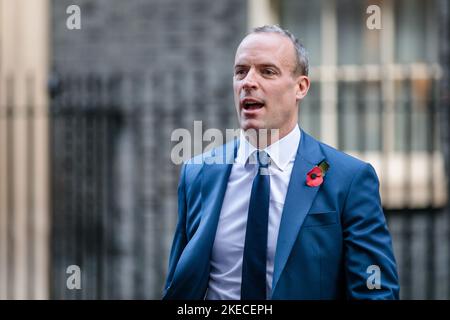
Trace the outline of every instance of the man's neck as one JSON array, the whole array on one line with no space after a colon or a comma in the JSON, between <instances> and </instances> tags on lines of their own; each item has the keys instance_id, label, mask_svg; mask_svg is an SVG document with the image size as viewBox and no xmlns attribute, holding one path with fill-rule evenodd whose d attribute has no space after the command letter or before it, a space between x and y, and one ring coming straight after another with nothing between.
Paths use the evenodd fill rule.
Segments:
<instances>
[{"instance_id":1,"label":"man's neck","mask_svg":"<svg viewBox=\"0 0 450 320\"><path fill-rule=\"evenodd\" d=\"M244 131L244 135L247 141L251 144L256 148L260 150L264 149L288 135L295 127L297 124L296 122L293 126L288 129L260 129L254 130L256 129L251 129Z\"/></svg>"}]
</instances>

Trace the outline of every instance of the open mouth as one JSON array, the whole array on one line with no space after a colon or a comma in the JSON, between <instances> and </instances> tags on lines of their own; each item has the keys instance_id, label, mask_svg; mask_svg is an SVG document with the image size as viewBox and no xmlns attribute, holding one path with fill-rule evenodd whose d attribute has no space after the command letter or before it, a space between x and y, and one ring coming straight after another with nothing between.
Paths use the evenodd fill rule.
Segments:
<instances>
[{"instance_id":1,"label":"open mouth","mask_svg":"<svg viewBox=\"0 0 450 320\"><path fill-rule=\"evenodd\" d=\"M256 110L261 108L264 107L264 103L262 102L251 99L244 99L242 103L242 108L245 110Z\"/></svg>"}]
</instances>

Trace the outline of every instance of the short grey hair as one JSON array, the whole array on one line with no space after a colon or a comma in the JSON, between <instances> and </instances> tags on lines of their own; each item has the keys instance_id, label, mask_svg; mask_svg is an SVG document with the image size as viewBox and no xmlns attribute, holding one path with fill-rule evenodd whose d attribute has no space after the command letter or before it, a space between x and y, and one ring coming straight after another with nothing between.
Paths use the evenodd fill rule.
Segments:
<instances>
[{"instance_id":1,"label":"short grey hair","mask_svg":"<svg viewBox=\"0 0 450 320\"><path fill-rule=\"evenodd\" d=\"M295 49L296 53L296 67L293 74L300 75L298 74L308 76L309 66L308 55L306 49L302 43L288 30L284 29L277 25L264 25L264 26L253 28L249 34L258 33L276 33L288 37L291 41Z\"/></svg>"}]
</instances>

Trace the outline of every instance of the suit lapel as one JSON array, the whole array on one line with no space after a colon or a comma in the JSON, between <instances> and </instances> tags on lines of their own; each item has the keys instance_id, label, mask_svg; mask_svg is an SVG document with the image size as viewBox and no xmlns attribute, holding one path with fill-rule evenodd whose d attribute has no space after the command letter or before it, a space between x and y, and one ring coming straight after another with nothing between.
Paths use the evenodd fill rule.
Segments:
<instances>
[{"instance_id":1,"label":"suit lapel","mask_svg":"<svg viewBox=\"0 0 450 320\"><path fill-rule=\"evenodd\" d=\"M275 257L274 273L272 285L272 293L273 293L290 254L304 220L313 202L320 187L310 187L306 185L306 177L308 172L316 165L321 162L324 158L317 141L308 135L302 130L301 140L297 152L296 157L291 175L281 219Z\"/></svg>"}]
</instances>

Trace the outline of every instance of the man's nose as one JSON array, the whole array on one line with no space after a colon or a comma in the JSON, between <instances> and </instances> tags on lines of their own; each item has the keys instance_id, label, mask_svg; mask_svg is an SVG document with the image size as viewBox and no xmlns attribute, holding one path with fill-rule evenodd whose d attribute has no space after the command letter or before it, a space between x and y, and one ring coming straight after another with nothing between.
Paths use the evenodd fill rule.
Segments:
<instances>
[{"instance_id":1,"label":"man's nose","mask_svg":"<svg viewBox=\"0 0 450 320\"><path fill-rule=\"evenodd\" d=\"M244 79L243 80L242 87L247 90L250 89L256 89L258 85L257 83L256 76L255 72L252 70L250 70L246 75Z\"/></svg>"}]
</instances>

